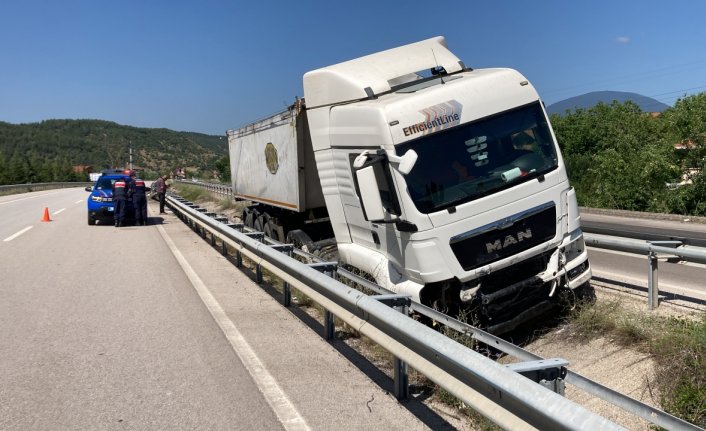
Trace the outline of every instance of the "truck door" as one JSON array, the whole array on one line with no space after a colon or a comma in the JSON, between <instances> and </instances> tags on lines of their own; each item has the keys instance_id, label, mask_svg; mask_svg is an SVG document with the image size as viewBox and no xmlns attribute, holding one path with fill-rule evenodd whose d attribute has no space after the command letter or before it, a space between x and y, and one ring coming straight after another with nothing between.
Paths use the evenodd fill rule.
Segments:
<instances>
[{"instance_id":1,"label":"truck door","mask_svg":"<svg viewBox=\"0 0 706 431\"><path fill-rule=\"evenodd\" d=\"M355 158L365 150L348 150L345 154L348 168L345 177L345 182L351 193L346 193L343 199L344 212L347 220L352 241L357 244L373 250L379 251L391 261L397 264L404 262L400 235L396 228L394 223L374 223L367 220L364 211L364 207L361 202L360 191L355 179L355 171L353 164ZM390 177L390 182L382 182L378 184L380 188L379 192L385 208L394 209L393 213L399 213L399 204L397 200L397 193ZM380 165L375 167L381 169L381 176L389 166Z\"/></svg>"},{"instance_id":2,"label":"truck door","mask_svg":"<svg viewBox=\"0 0 706 431\"><path fill-rule=\"evenodd\" d=\"M337 180L345 215L349 230L352 242L369 249L381 251L386 254L386 240L385 225L374 224L366 220L363 211L361 201L359 197L353 174L353 160L364 150L354 149L336 149L334 152L335 163L337 167Z\"/></svg>"}]
</instances>

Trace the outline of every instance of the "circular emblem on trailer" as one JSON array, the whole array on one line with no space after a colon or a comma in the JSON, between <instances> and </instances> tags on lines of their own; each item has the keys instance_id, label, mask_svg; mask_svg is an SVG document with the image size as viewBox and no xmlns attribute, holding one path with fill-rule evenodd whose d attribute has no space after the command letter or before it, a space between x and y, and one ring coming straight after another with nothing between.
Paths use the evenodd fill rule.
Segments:
<instances>
[{"instance_id":1,"label":"circular emblem on trailer","mask_svg":"<svg viewBox=\"0 0 706 431\"><path fill-rule=\"evenodd\" d=\"M272 174L276 174L279 167L278 160L278 156L277 151L275 147L272 143L268 143L265 148L265 152L266 164L268 169Z\"/></svg>"}]
</instances>

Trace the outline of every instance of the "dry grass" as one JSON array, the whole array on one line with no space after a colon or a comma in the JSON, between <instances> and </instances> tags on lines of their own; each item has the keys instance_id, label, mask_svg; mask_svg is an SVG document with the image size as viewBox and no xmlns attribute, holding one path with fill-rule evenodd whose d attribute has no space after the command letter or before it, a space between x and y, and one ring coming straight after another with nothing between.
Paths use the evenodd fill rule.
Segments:
<instances>
[{"instance_id":1,"label":"dry grass","mask_svg":"<svg viewBox=\"0 0 706 431\"><path fill-rule=\"evenodd\" d=\"M684 317L662 316L623 305L620 299L609 299L591 304L584 304L576 309L570 319L569 329L575 340L582 341L600 336L608 337L618 344L651 354L656 362L657 390L661 395L661 403L665 411L701 427L706 427L706 317L696 320Z\"/></svg>"}]
</instances>

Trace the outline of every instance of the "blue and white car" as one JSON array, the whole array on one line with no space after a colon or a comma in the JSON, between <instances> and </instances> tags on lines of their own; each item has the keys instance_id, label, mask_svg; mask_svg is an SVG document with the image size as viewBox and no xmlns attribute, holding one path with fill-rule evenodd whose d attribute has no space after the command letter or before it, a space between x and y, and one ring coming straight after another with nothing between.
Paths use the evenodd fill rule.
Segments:
<instances>
[{"instance_id":1,"label":"blue and white car","mask_svg":"<svg viewBox=\"0 0 706 431\"><path fill-rule=\"evenodd\" d=\"M128 182L130 179L129 175L124 173L120 174L105 174L101 175L93 186L86 187L85 191L90 191L91 193L87 201L87 217L88 225L95 225L97 221L105 221L111 224L114 222L113 184L117 181L122 180ZM126 215L126 221L131 221L134 217L132 202L128 199Z\"/></svg>"}]
</instances>

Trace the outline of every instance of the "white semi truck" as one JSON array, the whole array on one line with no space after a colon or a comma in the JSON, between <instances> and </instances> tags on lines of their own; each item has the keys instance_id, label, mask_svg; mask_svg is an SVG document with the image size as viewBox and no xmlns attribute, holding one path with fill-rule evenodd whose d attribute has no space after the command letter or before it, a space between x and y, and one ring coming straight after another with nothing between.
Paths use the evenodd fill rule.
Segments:
<instances>
[{"instance_id":1,"label":"white semi truck","mask_svg":"<svg viewBox=\"0 0 706 431\"><path fill-rule=\"evenodd\" d=\"M244 223L275 239L293 241L313 247L335 241L340 261L370 275L382 286L448 313L471 312L474 320L496 334L510 330L527 320L543 314L556 304L559 295L587 286L591 276L575 193L568 180L565 166L543 105L534 87L519 72L509 69L469 69L449 49L441 36L308 72L303 76L304 97L281 113L228 132L233 191L237 197L254 203L243 212Z\"/></svg>"}]
</instances>

